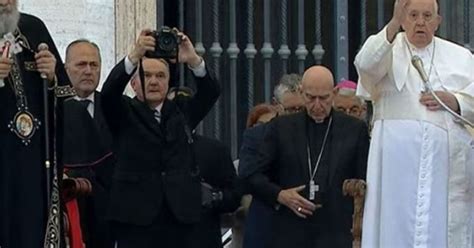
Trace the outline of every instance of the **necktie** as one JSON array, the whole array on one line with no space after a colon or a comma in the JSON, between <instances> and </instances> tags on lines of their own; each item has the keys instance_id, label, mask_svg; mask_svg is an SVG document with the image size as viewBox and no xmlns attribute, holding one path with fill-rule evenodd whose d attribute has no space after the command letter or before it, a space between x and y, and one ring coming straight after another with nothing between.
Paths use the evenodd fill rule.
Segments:
<instances>
[{"instance_id":1,"label":"necktie","mask_svg":"<svg viewBox=\"0 0 474 248\"><path fill-rule=\"evenodd\" d=\"M161 123L161 113L160 112L155 110L154 113L154 115L155 119L159 122L157 123Z\"/></svg>"},{"instance_id":2,"label":"necktie","mask_svg":"<svg viewBox=\"0 0 474 248\"><path fill-rule=\"evenodd\" d=\"M78 102L82 105L80 106L83 106L86 110L91 102L91 100L87 99L83 99L85 100L81 100Z\"/></svg>"},{"instance_id":3,"label":"necktie","mask_svg":"<svg viewBox=\"0 0 474 248\"><path fill-rule=\"evenodd\" d=\"M94 117L93 114L93 109L91 110L88 109L89 104L90 104L93 102L89 99L81 99L83 100L79 100L79 104L87 111L92 118Z\"/></svg>"}]
</instances>

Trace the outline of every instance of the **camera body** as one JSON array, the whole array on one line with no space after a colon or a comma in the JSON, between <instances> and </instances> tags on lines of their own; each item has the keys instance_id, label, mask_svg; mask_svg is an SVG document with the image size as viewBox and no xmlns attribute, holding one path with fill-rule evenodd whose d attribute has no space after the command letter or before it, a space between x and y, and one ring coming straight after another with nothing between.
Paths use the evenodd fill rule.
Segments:
<instances>
[{"instance_id":1,"label":"camera body","mask_svg":"<svg viewBox=\"0 0 474 248\"><path fill-rule=\"evenodd\" d=\"M156 42L155 47L155 51L149 51L144 55L149 58L155 58L174 59L178 57L179 45L181 41L181 37L175 29L170 28L166 26L162 26L159 31L153 31L150 35L154 37Z\"/></svg>"}]
</instances>

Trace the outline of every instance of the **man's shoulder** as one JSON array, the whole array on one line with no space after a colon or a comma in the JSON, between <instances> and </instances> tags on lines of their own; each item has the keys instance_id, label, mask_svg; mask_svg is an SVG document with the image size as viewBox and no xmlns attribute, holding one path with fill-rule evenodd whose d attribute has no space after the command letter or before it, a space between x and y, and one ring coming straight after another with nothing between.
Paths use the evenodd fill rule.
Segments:
<instances>
[{"instance_id":1,"label":"man's shoulder","mask_svg":"<svg viewBox=\"0 0 474 248\"><path fill-rule=\"evenodd\" d=\"M470 50L463 46L454 42L439 37L435 37L435 43L437 43L441 46L442 50L452 55L452 53L456 54L457 55L464 54L472 56L472 52ZM451 57L455 57L457 56L453 56Z\"/></svg>"},{"instance_id":2,"label":"man's shoulder","mask_svg":"<svg viewBox=\"0 0 474 248\"><path fill-rule=\"evenodd\" d=\"M271 121L272 122L289 123L300 120L304 120L305 115L306 117L306 113L305 111L301 111L299 112L283 115L278 116Z\"/></svg>"},{"instance_id":3,"label":"man's shoulder","mask_svg":"<svg viewBox=\"0 0 474 248\"><path fill-rule=\"evenodd\" d=\"M69 97L65 99L63 103L63 106L65 110L69 110L67 111L64 112L67 113L68 113L72 107L73 109L76 104L76 102L73 97Z\"/></svg>"},{"instance_id":4,"label":"man's shoulder","mask_svg":"<svg viewBox=\"0 0 474 248\"><path fill-rule=\"evenodd\" d=\"M357 118L344 113L339 111L333 110L333 117L335 120L336 121L343 123L346 125L352 126L355 127L367 127L367 125L364 121Z\"/></svg>"},{"instance_id":5,"label":"man's shoulder","mask_svg":"<svg viewBox=\"0 0 474 248\"><path fill-rule=\"evenodd\" d=\"M252 134L264 132L267 128L269 124L269 122L265 122L267 123L262 123L245 129L243 133L245 134L243 135L247 134L254 135Z\"/></svg>"},{"instance_id":6,"label":"man's shoulder","mask_svg":"<svg viewBox=\"0 0 474 248\"><path fill-rule=\"evenodd\" d=\"M35 16L30 14L25 13L21 13L20 16L20 25L19 23L20 29L22 26L29 25L34 25L36 28L38 24L39 25L44 26L44 24L42 20Z\"/></svg>"},{"instance_id":7,"label":"man's shoulder","mask_svg":"<svg viewBox=\"0 0 474 248\"><path fill-rule=\"evenodd\" d=\"M96 89L93 93L94 95L94 99L100 99L102 96L101 92L97 90Z\"/></svg>"}]
</instances>

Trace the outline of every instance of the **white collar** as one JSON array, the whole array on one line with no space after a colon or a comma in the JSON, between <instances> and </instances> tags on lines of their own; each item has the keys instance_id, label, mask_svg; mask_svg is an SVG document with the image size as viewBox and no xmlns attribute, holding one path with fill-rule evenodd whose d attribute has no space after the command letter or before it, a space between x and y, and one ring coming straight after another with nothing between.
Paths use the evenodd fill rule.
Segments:
<instances>
[{"instance_id":1,"label":"white collar","mask_svg":"<svg viewBox=\"0 0 474 248\"><path fill-rule=\"evenodd\" d=\"M163 102L161 102L156 108L155 106L155 110L161 113L161 110L163 106Z\"/></svg>"},{"instance_id":2,"label":"white collar","mask_svg":"<svg viewBox=\"0 0 474 248\"><path fill-rule=\"evenodd\" d=\"M422 48L419 48L413 45L407 38L405 32L405 37L403 38L407 40L406 41L409 47L408 47L412 53L421 56L426 56L431 57L434 47L434 43L435 37L433 37L432 41L426 46Z\"/></svg>"},{"instance_id":3,"label":"white collar","mask_svg":"<svg viewBox=\"0 0 474 248\"><path fill-rule=\"evenodd\" d=\"M78 101L86 100L90 100L92 104L93 102L94 104L94 100L95 92L92 92L91 94L84 98L80 97L77 95L74 96L74 99Z\"/></svg>"}]
</instances>

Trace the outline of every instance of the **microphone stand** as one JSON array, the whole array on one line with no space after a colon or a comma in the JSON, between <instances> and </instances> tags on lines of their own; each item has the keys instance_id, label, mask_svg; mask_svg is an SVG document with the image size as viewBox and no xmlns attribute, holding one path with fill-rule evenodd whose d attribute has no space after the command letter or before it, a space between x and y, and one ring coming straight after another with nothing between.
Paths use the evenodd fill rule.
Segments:
<instances>
[{"instance_id":1,"label":"microphone stand","mask_svg":"<svg viewBox=\"0 0 474 248\"><path fill-rule=\"evenodd\" d=\"M412 64L418 72L419 73L422 80L425 88L425 92L429 92L433 97L440 105L441 107L455 117L458 121L468 125L474 128L474 124L468 120L464 117L454 111L448 106L437 96L432 87L429 81L429 79L425 72L423 68L423 64L422 60L418 56L414 55L411 60Z\"/></svg>"}]
</instances>

